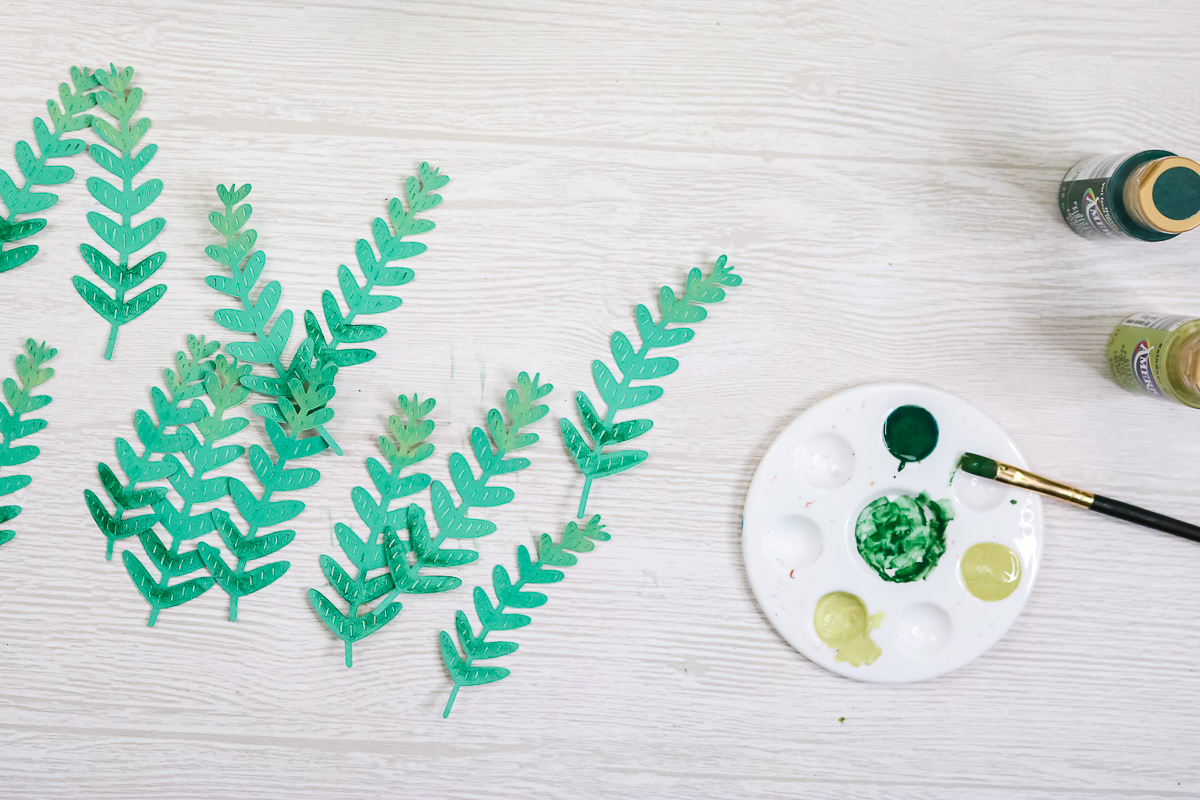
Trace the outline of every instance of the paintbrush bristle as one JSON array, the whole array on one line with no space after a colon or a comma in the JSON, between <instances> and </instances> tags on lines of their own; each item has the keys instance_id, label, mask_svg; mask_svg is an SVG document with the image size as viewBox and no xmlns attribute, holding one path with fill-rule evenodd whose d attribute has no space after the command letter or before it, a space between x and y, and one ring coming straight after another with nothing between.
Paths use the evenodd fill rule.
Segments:
<instances>
[{"instance_id":1,"label":"paintbrush bristle","mask_svg":"<svg viewBox=\"0 0 1200 800\"><path fill-rule=\"evenodd\" d=\"M958 467L967 473L981 477L994 480L997 474L997 461L971 453L964 453L959 462Z\"/></svg>"}]
</instances>

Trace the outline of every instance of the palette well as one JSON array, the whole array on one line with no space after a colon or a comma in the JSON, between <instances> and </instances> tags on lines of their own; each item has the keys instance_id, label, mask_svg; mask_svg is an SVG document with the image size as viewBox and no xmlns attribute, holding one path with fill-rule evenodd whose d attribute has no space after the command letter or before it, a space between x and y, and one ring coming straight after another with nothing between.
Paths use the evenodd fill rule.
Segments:
<instances>
[{"instance_id":1,"label":"palette well","mask_svg":"<svg viewBox=\"0 0 1200 800\"><path fill-rule=\"evenodd\" d=\"M750 582L762 610L781 635L801 654L835 673L871 682L912 682L936 677L962 666L991 647L1010 628L1029 597L1040 560L1043 521L1040 497L955 470L964 451L982 453L1021 467L1028 466L1011 439L995 421L961 398L930 387L907 384L873 384L848 390L816 404L786 427L764 456L751 484L743 514L743 553Z\"/></svg>"}]
</instances>

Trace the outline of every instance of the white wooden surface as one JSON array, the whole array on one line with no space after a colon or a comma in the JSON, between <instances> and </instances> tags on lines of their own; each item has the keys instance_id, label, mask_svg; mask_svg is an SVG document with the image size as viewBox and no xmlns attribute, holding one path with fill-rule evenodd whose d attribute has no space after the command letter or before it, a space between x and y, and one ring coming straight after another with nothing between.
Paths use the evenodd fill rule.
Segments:
<instances>
[{"instance_id":1,"label":"white wooden surface","mask_svg":"<svg viewBox=\"0 0 1200 800\"><path fill-rule=\"evenodd\" d=\"M739 509L758 458L786 423L820 397L871 380L922 381L960 394L1001 421L1042 471L1184 518L1200 519L1195 453L1200 413L1124 394L1105 376L1104 339L1122 316L1143 309L1200 313L1196 233L1159 245L1087 243L1063 227L1054 202L1059 177L1080 155L1155 147L1200 154L1200 7L1188 2L700 2L194 2L5 2L0 167L71 65L134 64L160 152L148 173L163 179L166 300L123 332L113 363L100 360L104 326L70 289L91 202L82 181L98 168L80 158L31 264L1 276L0 350L7 364L28 335L62 350L16 539L0 551L0 794L7 798L276 797L1063 798L1196 796L1200 643L1197 546L1049 503L1044 568L1024 615L992 652L947 678L911 686L868 686L827 673L790 650L759 613L741 569ZM241 622L226 623L216 590L145 627L146 607L89 519L80 496L148 396L188 331L223 338L211 315L220 298L203 284L216 182L253 182L254 223L290 308L310 308L421 159L451 175L431 234L375 363L342 376L334 427L348 455L322 461L283 580L243 602ZM433 639L469 601L465 592L408 600L399 620L361 645L352 671L306 603L335 522L353 518L349 497L399 392L437 397L436 471L521 369L555 382L552 417L563 415L613 329L632 330L632 306L726 251L747 281L699 327L654 410L647 465L597 485L590 508L603 513L614 539L582 559L522 632L507 681L463 692L450 720L439 716L449 687ZM474 586L521 543L570 519L579 484L549 420L513 504L490 516L502 525L461 577Z\"/></svg>"}]
</instances>

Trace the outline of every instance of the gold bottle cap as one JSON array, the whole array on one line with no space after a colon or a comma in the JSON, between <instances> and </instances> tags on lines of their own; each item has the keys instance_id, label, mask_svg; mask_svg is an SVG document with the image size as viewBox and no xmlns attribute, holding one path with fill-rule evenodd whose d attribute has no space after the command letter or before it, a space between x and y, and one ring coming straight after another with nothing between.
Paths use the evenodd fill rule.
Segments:
<instances>
[{"instance_id":1,"label":"gold bottle cap","mask_svg":"<svg viewBox=\"0 0 1200 800\"><path fill-rule=\"evenodd\" d=\"M1129 213L1141 224L1163 233L1178 234L1200 226L1200 163L1175 155L1154 160L1140 166L1131 174L1124 188L1124 200Z\"/></svg>"}]
</instances>

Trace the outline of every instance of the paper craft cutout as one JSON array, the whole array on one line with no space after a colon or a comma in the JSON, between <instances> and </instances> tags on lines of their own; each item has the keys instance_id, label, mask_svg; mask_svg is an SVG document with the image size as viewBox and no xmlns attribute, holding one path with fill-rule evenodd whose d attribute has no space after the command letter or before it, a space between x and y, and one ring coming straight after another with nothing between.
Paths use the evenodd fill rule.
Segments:
<instances>
[{"instance_id":1,"label":"paper craft cutout","mask_svg":"<svg viewBox=\"0 0 1200 800\"><path fill-rule=\"evenodd\" d=\"M198 597L214 585L214 579L206 575L172 584L173 580L206 568L197 548L182 549L186 542L202 537L214 529L213 517L208 508L195 512L196 506L214 502L230 495L230 478L224 477L204 478L206 474L232 463L244 454L245 448L239 445L218 445L220 441L238 433L248 425L247 418L225 415L249 398L250 391L240 385L240 379L250 372L250 366L229 361L222 355L216 355L213 370L202 375L205 394L213 405L213 412L197 399L188 411L199 409L199 416L188 427L179 426L176 435L191 439L181 451L186 463L171 454L164 455L163 461L177 465L168 478L183 502L178 508L165 496L154 504L157 522L170 537L169 547L152 527L138 535L144 551L159 573L157 580L131 550L127 550L121 555L131 579L151 608L147 625L155 626L160 610L173 607ZM200 440L191 433L191 426L200 433Z\"/></svg>"},{"instance_id":2,"label":"paper craft cutout","mask_svg":"<svg viewBox=\"0 0 1200 800\"><path fill-rule=\"evenodd\" d=\"M19 384L11 378L6 378L2 386L5 403L0 401L0 468L17 466L35 459L40 451L37 446L29 445L13 447L13 443L43 429L48 422L41 419L21 419L22 415L34 412L48 405L52 398L48 395L32 395L33 389L49 380L54 374L54 368L42 366L58 353L55 349L28 339L25 344L25 353L16 356L15 367ZM29 475L0 475L0 496L11 494L27 486L32 481ZM0 506L0 525L9 522L21 513L22 507L15 505ZM0 545L7 543L15 536L14 530L0 530Z\"/></svg>"},{"instance_id":3,"label":"paper craft cutout","mask_svg":"<svg viewBox=\"0 0 1200 800\"><path fill-rule=\"evenodd\" d=\"M404 416L393 415L388 419L395 440L379 436L379 446L390 467L373 458L367 458L367 469L379 495L377 502L365 487L355 487L351 494L355 507L369 534L364 541L350 526L340 523L335 525L336 536L344 554L358 571L354 577L328 555L320 556L320 564L331 585L349 606L346 614L317 589L309 589L309 599L317 613L330 629L344 641L346 667L353 664L353 643L375 632L393 619L402 608L399 602L385 602L360 615L362 608L395 589L383 541L384 534L406 525L407 516L416 506L391 510L391 503L422 491L430 485L431 477L423 472L402 473L431 456L435 447L426 441L434 428L433 421L424 419L436 405L432 398L421 402L415 394L411 400L400 394L398 403ZM462 582L452 577L420 577L424 591L435 592L454 588ZM368 573L379 570L384 571L372 578Z\"/></svg>"},{"instance_id":4,"label":"paper craft cutout","mask_svg":"<svg viewBox=\"0 0 1200 800\"><path fill-rule=\"evenodd\" d=\"M361 519L371 533L365 542L346 526L337 527L338 539L349 559L360 568L359 582L366 580L367 569L387 567L388 572L365 585L361 594L342 577L347 574L327 555L320 561L331 584L352 607L346 616L316 590L310 590L310 601L331 630L346 643L346 666L352 666L351 643L371 634L395 617L401 607L394 599L400 593L420 594L447 591L462 585L460 578L422 574L426 567L451 567L471 563L479 557L477 551L443 547L446 539L476 539L493 533L497 526L490 521L467 516L471 507L490 508L510 503L515 495L511 488L486 485L491 479L529 468L530 460L509 455L534 444L540 439L536 433L521 431L546 416L549 406L537 403L554 389L523 372L518 375L517 387L505 393L510 423L497 408L487 414L487 431L478 426L471 431L472 449L480 472L477 478L466 457L456 452L449 457L449 471L460 500L458 506L442 481L425 481L430 488L430 503L440 533L432 538L423 509L415 503L404 509L390 510L391 492L384 492L386 470L371 458L367 465L382 499L378 504L361 486L352 495ZM387 594L374 610L361 617L362 606ZM413 412L428 413L432 400L426 410L417 405L405 410L412 426ZM393 460L391 442L381 438L380 445L389 460ZM398 418L392 417L392 428L401 442ZM401 539L396 530L407 529L407 539ZM375 565L364 569L363 562ZM407 401L400 397L402 408Z\"/></svg>"},{"instance_id":5,"label":"paper craft cutout","mask_svg":"<svg viewBox=\"0 0 1200 800\"><path fill-rule=\"evenodd\" d=\"M261 534L262 529L276 526L299 515L305 507L299 500L272 500L276 492L301 490L316 484L321 476L317 469L302 467L287 469L289 463L316 455L328 448L321 436L302 436L331 419L335 413L326 406L333 396L332 375L336 367L320 371L303 361L299 376L289 379L286 396L277 397L275 404L257 404L251 409L263 418L274 457L259 445L252 445L247 453L251 468L262 485L262 494L257 498L243 482L235 478L228 478L231 499L248 526L243 533L226 510L218 508L211 512L217 531L236 559L232 567L224 560L219 549L202 541L196 545L201 558L218 585L230 596L229 619L236 622L240 598L261 590L282 576L290 566L290 562L280 561L249 569L248 564L277 552L294 540L295 531L286 529ZM311 343L306 341L300 349L311 348ZM311 351L303 356L311 358Z\"/></svg>"},{"instance_id":6,"label":"paper craft cutout","mask_svg":"<svg viewBox=\"0 0 1200 800\"><path fill-rule=\"evenodd\" d=\"M439 632L439 642L444 662L455 684L443 713L444 718L448 716L459 691L463 686L476 686L501 680L511 673L506 667L474 666L475 661L495 659L518 650L518 643L509 641L485 641L491 632L513 630L531 624L530 616L509 609L534 609L548 602L546 594L525 588L531 585L557 583L565 577L560 568L576 565L577 557L571 553L585 553L594 549L594 541L606 541L610 538L600 523L600 515L594 515L582 530L574 520L567 524L559 541L555 543L549 534L542 534L538 546L538 561L533 561L525 545L519 546L517 551L518 573L515 583L504 566L496 565L493 571L493 589L496 599L494 604L482 587L474 587L474 603L480 622L479 632L475 633L465 613L461 610L456 613L456 629L462 656L447 632Z\"/></svg>"},{"instance_id":7,"label":"paper craft cutout","mask_svg":"<svg viewBox=\"0 0 1200 800\"><path fill-rule=\"evenodd\" d=\"M661 396L662 388L651 385L633 386L631 382L660 378L677 370L678 360L669 357L647 358L649 349L679 345L691 339L695 332L681 324L702 321L708 312L696 303L718 303L726 296L722 286L733 287L742 283L722 255L706 278L698 268L690 271L682 298L677 299L670 287L663 286L660 292L661 321L656 324L644 304L637 307L636 317L643 344L636 353L626 335L616 332L610 338L614 360L624 377L619 383L608 366L598 360L593 362L593 375L598 389L609 409L602 419L585 393L578 392L575 399L592 445L566 417L559 421L566 447L585 476L577 515L583 516L592 480L630 469L648 458L646 451L630 450L602 453L604 446L625 443L645 433L653 426L651 420L631 420L615 424L616 411L645 405ZM485 640L490 632L515 629L529 625L530 616L505 610L541 607L548 599L543 593L524 589L527 585L559 582L565 575L560 570L546 568L573 566L578 559L568 551L587 552L594 548L593 540L609 540L596 514L581 531L574 521L567 526L558 545L544 533L539 542L539 562L533 562L525 546L518 547L518 578L515 584L503 566L493 568L493 589L497 602L493 605L484 588L476 587L473 594L481 631L476 635L464 611L456 612L456 628L462 656L447 632L440 632L439 642L444 664L455 683L442 717L448 717L460 688L500 681L510 673L505 667L474 666L475 661L500 657L518 649L515 642Z\"/></svg>"},{"instance_id":8,"label":"paper craft cutout","mask_svg":"<svg viewBox=\"0 0 1200 800\"><path fill-rule=\"evenodd\" d=\"M159 505L166 499L167 489L160 487L142 487L138 485L172 477L180 467L178 459L166 456L185 451L196 445L195 436L186 428L168 434L168 428L191 425L203 419L206 410L198 398L206 393L205 378L215 370L215 361L208 360L219 348L219 342L207 343L204 338L188 335L186 352L176 353L175 370L165 369L164 378L170 398L155 386L151 391L157 422L145 411L139 409L134 416L135 429L143 451L139 456L131 444L121 437L115 440L116 456L127 478L123 484L112 469L102 462L97 465L101 483L116 509L112 514L92 490L84 490L85 502L96 524L107 540L106 560L111 560L116 542L149 531L159 518L155 511L130 517L125 516L128 512Z\"/></svg>"},{"instance_id":9,"label":"paper craft cutout","mask_svg":"<svg viewBox=\"0 0 1200 800\"><path fill-rule=\"evenodd\" d=\"M445 185L449 179L423 161L417 175L406 180L407 211L399 197L389 203L389 222L377 217L371 228L379 251L378 257L364 238L357 241L356 252L364 278L363 285L344 264L338 268L338 282L348 313L343 314L333 293L327 290L322 294L322 308L330 333L327 339L315 314L306 310L304 317L306 334L318 373L331 366L335 369L368 362L376 356L374 350L341 346L372 341L387 333L382 325L353 324L358 315L383 313L401 306L401 297L370 294L376 287L405 285L415 276L411 269L387 266L390 262L417 256L426 250L424 243L403 241L403 237L430 232L436 225L415 215L438 206L443 198L432 191ZM270 326L282 293L278 281L270 281L254 301L251 296L265 263L265 254L253 250L258 235L253 229L242 230L253 212L249 203L237 205L249 195L251 185L229 186L216 188L226 211L210 213L210 223L226 239L225 247L213 245L205 249L208 256L230 269L231 277L212 275L205 280L211 287L240 300L243 309L222 309L213 314L217 323L233 331L255 334L255 341L230 343L227 352L247 362L273 365L276 377L251 375L244 384L253 391L276 397L284 396L297 364L285 371L281 359L293 327L293 312L285 309ZM318 432L339 456L343 451L323 427Z\"/></svg>"},{"instance_id":10,"label":"paper craft cutout","mask_svg":"<svg viewBox=\"0 0 1200 800\"><path fill-rule=\"evenodd\" d=\"M86 144L80 139L62 139L64 134L84 129L92 124L92 115L83 113L95 106L96 99L92 91L97 86L95 78L87 69L72 67L70 71L71 85L60 83L61 110L53 99L47 101L53 132L40 117L34 117L33 126L38 153L24 140L16 144L16 161L25 180L20 189L5 171L0 170L0 197L8 211L7 216L0 217L0 273L14 269L30 261L38 252L38 246L29 244L8 248L6 244L22 240L37 233L46 226L46 219L38 218L16 221L18 216L45 211L57 203L59 197L55 193L34 191L35 186L51 186L66 183L74 177L74 170L66 166L49 164L49 160L69 157L84 151Z\"/></svg>"},{"instance_id":11,"label":"paper craft cutout","mask_svg":"<svg viewBox=\"0 0 1200 800\"><path fill-rule=\"evenodd\" d=\"M576 403L591 444L568 418L559 420L565 445L585 477L577 517L583 518L592 482L596 479L623 472L643 462L649 456L646 451L633 449L604 453L604 447L628 442L648 432L654 423L648 419L636 419L615 423L616 412L645 405L661 397L663 389L654 385L633 386L632 382L658 379L674 372L680 363L673 357L648 358L650 349L675 346L689 341L694 335L693 329L682 326L704 320L708 313L700 304L718 303L726 297L722 286L735 287L741 284L741 277L732 273L733 267L726 267L727 258L722 254L707 277L698 268L690 271L682 298L677 298L669 286L662 286L659 297L661 319L657 324L645 305L637 305L636 318L642 344L636 352L628 337L620 332L613 333L610 340L611 352L622 377L620 381L602 360L593 361L592 374L598 391L607 408L603 419L585 392L577 392Z\"/></svg>"},{"instance_id":12,"label":"paper craft cutout","mask_svg":"<svg viewBox=\"0 0 1200 800\"><path fill-rule=\"evenodd\" d=\"M142 315L160 300L168 287L160 283L126 300L126 293L142 284L162 266L166 257L165 251L154 253L130 266L131 256L151 243L162 231L166 220L157 217L135 225L132 220L134 215L144 212L162 191L163 183L155 178L135 188L132 180L146 167L157 151L156 145L150 144L135 153L135 148L150 128L150 118L133 119L144 94L140 88L129 88L134 73L131 66L119 71L112 66L110 71L96 70L95 77L103 89L94 93L98 105L115 119L115 124L95 116L91 128L112 150L98 144L90 145L89 152L94 161L122 183L118 188L98 177L89 178L86 185L93 198L118 216L116 220L97 212L89 212L87 218L94 232L118 254L115 262L94 246L84 243L79 247L86 265L116 293L112 296L78 274L72 280L77 292L101 317L111 324L104 359L112 359L119 327Z\"/></svg>"}]
</instances>

